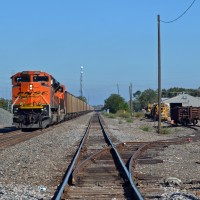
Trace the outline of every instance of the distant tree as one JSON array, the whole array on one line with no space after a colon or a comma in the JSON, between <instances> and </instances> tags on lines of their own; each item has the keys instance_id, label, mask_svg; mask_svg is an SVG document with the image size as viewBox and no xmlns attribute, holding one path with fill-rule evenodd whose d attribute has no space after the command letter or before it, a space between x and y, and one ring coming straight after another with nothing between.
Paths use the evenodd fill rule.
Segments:
<instances>
[{"instance_id":1,"label":"distant tree","mask_svg":"<svg viewBox=\"0 0 200 200\"><path fill-rule=\"evenodd\" d=\"M162 89L162 97L164 98L168 98L168 93L166 89Z\"/></svg>"},{"instance_id":2,"label":"distant tree","mask_svg":"<svg viewBox=\"0 0 200 200\"><path fill-rule=\"evenodd\" d=\"M145 108L148 104L149 103L153 103L157 101L157 96L156 91L155 91L152 89L148 89L143 92L142 93L138 99L140 101L142 109L143 108Z\"/></svg>"},{"instance_id":3,"label":"distant tree","mask_svg":"<svg viewBox=\"0 0 200 200\"><path fill-rule=\"evenodd\" d=\"M133 102L133 106L135 111L139 111L145 108L150 103L155 103L157 100L157 95L156 91L155 91L152 89L148 89L144 91L138 96L136 98Z\"/></svg>"},{"instance_id":4,"label":"distant tree","mask_svg":"<svg viewBox=\"0 0 200 200\"><path fill-rule=\"evenodd\" d=\"M115 113L119 110L124 110L129 111L129 107L127 102L124 99L124 98L117 94L111 94L110 97L105 100L104 110L105 109L109 109L111 113Z\"/></svg>"},{"instance_id":5,"label":"distant tree","mask_svg":"<svg viewBox=\"0 0 200 200\"><path fill-rule=\"evenodd\" d=\"M140 96L142 92L140 90L136 91L134 94L133 92L133 97L137 98L138 97Z\"/></svg>"},{"instance_id":6,"label":"distant tree","mask_svg":"<svg viewBox=\"0 0 200 200\"><path fill-rule=\"evenodd\" d=\"M141 109L141 104L139 100L137 99L136 98L133 102L133 110L136 112L141 111L142 107Z\"/></svg>"},{"instance_id":7,"label":"distant tree","mask_svg":"<svg viewBox=\"0 0 200 200\"><path fill-rule=\"evenodd\" d=\"M185 88L173 87L174 88L170 88L166 90L167 89L162 89L162 97L171 98L176 96L181 93L186 93L196 97L196 96L200 96L200 92L199 88L197 89L189 89Z\"/></svg>"},{"instance_id":8,"label":"distant tree","mask_svg":"<svg viewBox=\"0 0 200 200\"><path fill-rule=\"evenodd\" d=\"M5 98L0 98L0 108L2 108L6 110L10 111L11 103L12 105L11 100L3 99Z\"/></svg>"},{"instance_id":9,"label":"distant tree","mask_svg":"<svg viewBox=\"0 0 200 200\"><path fill-rule=\"evenodd\" d=\"M86 103L87 103L87 101L86 97L82 96L79 96L78 98Z\"/></svg>"}]
</instances>

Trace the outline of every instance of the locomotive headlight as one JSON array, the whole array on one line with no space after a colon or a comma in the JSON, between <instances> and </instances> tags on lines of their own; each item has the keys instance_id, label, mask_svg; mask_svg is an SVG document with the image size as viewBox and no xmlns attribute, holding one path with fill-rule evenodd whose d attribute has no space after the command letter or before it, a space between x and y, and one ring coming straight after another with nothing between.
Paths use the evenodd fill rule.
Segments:
<instances>
[{"instance_id":1,"label":"locomotive headlight","mask_svg":"<svg viewBox=\"0 0 200 200\"><path fill-rule=\"evenodd\" d=\"M28 85L30 86L30 90L33 90L33 85L32 84Z\"/></svg>"}]
</instances>

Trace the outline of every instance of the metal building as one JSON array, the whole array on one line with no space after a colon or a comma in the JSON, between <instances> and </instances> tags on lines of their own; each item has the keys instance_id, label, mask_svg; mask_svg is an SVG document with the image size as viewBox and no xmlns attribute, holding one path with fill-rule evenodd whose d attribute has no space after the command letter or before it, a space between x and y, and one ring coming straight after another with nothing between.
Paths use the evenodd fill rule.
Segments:
<instances>
[{"instance_id":1,"label":"metal building","mask_svg":"<svg viewBox=\"0 0 200 200\"><path fill-rule=\"evenodd\" d=\"M165 99L161 102L166 103L182 103L182 106L187 106L200 107L200 101L199 97L195 97L185 93L181 93L183 94L180 94L172 98L166 99Z\"/></svg>"}]
</instances>

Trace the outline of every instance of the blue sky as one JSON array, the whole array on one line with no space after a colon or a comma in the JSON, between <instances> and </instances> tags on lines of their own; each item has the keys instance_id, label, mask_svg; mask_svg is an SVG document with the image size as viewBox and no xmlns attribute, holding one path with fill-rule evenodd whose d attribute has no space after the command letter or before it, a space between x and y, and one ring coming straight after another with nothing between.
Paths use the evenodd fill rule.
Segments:
<instances>
[{"instance_id":1,"label":"blue sky","mask_svg":"<svg viewBox=\"0 0 200 200\"><path fill-rule=\"evenodd\" d=\"M132 81L133 87L133 92L150 88L157 89L157 16L160 13L161 20L168 21L173 20L186 10L193 0L108 0L13 0L0 0L0 97L11 98L11 85L10 76L20 71L27 70L40 70L51 74L60 82L66 85L67 90L76 96L80 95L80 66L84 66L83 73L83 93L91 105L103 104L105 99L109 97L111 93L117 93L117 83L119 86L119 92L127 101L129 97L129 86ZM161 42L162 88L166 89L173 87L198 88L200 84L200 26L199 18L200 2L196 1L186 14L182 18L175 22L169 24L161 23Z\"/></svg>"}]
</instances>

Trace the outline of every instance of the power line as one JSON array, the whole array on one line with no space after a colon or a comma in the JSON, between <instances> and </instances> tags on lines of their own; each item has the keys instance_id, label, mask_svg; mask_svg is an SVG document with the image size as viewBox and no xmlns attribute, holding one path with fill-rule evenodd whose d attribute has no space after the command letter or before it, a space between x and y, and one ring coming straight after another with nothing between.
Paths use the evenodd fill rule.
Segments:
<instances>
[{"instance_id":1,"label":"power line","mask_svg":"<svg viewBox=\"0 0 200 200\"><path fill-rule=\"evenodd\" d=\"M165 21L161 20L160 21L164 23L173 23L173 22L178 20L179 19L184 15L186 14L186 13L192 6L195 2L197 0L193 0L193 1L187 9L178 17L173 20L169 21Z\"/></svg>"}]
</instances>

